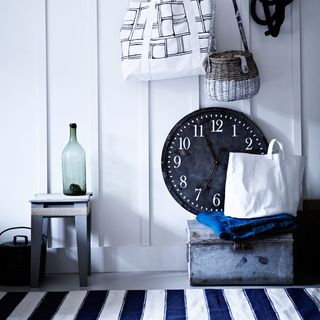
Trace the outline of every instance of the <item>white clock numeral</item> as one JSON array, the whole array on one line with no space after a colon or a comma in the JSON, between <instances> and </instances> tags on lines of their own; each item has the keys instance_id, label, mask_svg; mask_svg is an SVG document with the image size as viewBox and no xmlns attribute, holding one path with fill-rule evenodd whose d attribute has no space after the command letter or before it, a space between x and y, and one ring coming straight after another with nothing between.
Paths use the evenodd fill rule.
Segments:
<instances>
[{"instance_id":1,"label":"white clock numeral","mask_svg":"<svg viewBox=\"0 0 320 320\"><path fill-rule=\"evenodd\" d=\"M213 197L213 201L212 201L214 206L216 207L220 206L221 201L219 197L220 197L220 193L216 193Z\"/></svg>"},{"instance_id":2,"label":"white clock numeral","mask_svg":"<svg viewBox=\"0 0 320 320\"><path fill-rule=\"evenodd\" d=\"M198 201L199 198L202 190L201 188L196 188L195 191L197 193L196 197L196 201Z\"/></svg>"},{"instance_id":3,"label":"white clock numeral","mask_svg":"<svg viewBox=\"0 0 320 320\"><path fill-rule=\"evenodd\" d=\"M189 138L187 137L184 138L184 139L180 137L179 140L180 144L179 149L182 150L182 149L187 150L190 148L191 143Z\"/></svg>"},{"instance_id":4,"label":"white clock numeral","mask_svg":"<svg viewBox=\"0 0 320 320\"><path fill-rule=\"evenodd\" d=\"M249 137L245 139L245 141L247 145L246 149L244 150L248 150L248 151L253 149L252 146L253 140Z\"/></svg>"},{"instance_id":5,"label":"white clock numeral","mask_svg":"<svg viewBox=\"0 0 320 320\"><path fill-rule=\"evenodd\" d=\"M184 189L187 187L187 177L185 175L181 175L183 176L180 176L180 187Z\"/></svg>"},{"instance_id":6,"label":"white clock numeral","mask_svg":"<svg viewBox=\"0 0 320 320\"><path fill-rule=\"evenodd\" d=\"M194 125L194 137L204 137L203 132L203 125Z\"/></svg>"},{"instance_id":7,"label":"white clock numeral","mask_svg":"<svg viewBox=\"0 0 320 320\"><path fill-rule=\"evenodd\" d=\"M223 124L223 120L219 119L215 120L212 120L212 132L223 132L223 128L222 130Z\"/></svg>"},{"instance_id":8,"label":"white clock numeral","mask_svg":"<svg viewBox=\"0 0 320 320\"><path fill-rule=\"evenodd\" d=\"M176 169L180 167L181 163L181 157L179 156L175 156L173 160L175 164L174 167Z\"/></svg>"},{"instance_id":9,"label":"white clock numeral","mask_svg":"<svg viewBox=\"0 0 320 320\"><path fill-rule=\"evenodd\" d=\"M233 133L232 137L237 137L236 130L236 125L235 124L231 127L233 127Z\"/></svg>"}]
</instances>

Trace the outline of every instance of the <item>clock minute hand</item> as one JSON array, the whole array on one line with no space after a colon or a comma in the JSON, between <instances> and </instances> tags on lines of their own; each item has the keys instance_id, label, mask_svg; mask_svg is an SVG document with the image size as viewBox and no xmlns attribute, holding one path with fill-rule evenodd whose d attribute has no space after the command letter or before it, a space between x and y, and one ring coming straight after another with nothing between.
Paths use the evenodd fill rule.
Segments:
<instances>
[{"instance_id":1,"label":"clock minute hand","mask_svg":"<svg viewBox=\"0 0 320 320\"><path fill-rule=\"evenodd\" d=\"M209 177L206 182L206 183L203 188L204 192L208 187L209 183L210 184L213 174L214 173L216 169L219 164L219 160L221 156L222 152L222 150L219 150L218 158L213 160L215 161L214 162L212 170Z\"/></svg>"},{"instance_id":2,"label":"clock minute hand","mask_svg":"<svg viewBox=\"0 0 320 320\"><path fill-rule=\"evenodd\" d=\"M215 162L218 162L218 159L213 149L212 143L211 141L205 133L205 137L206 139L207 145L210 151Z\"/></svg>"},{"instance_id":3,"label":"clock minute hand","mask_svg":"<svg viewBox=\"0 0 320 320\"><path fill-rule=\"evenodd\" d=\"M209 177L206 181L206 182L203 187L203 191L207 191L205 190L207 189L209 184L211 181L213 174L214 173L217 166L217 162L214 162L214 164L211 172Z\"/></svg>"}]
</instances>

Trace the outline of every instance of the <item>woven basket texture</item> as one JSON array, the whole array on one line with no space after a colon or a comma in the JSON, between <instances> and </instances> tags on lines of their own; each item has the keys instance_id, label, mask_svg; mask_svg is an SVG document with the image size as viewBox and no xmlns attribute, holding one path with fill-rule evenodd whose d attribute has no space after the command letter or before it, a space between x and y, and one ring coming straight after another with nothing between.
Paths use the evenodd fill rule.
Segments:
<instances>
[{"instance_id":1,"label":"woven basket texture","mask_svg":"<svg viewBox=\"0 0 320 320\"><path fill-rule=\"evenodd\" d=\"M250 98L258 92L260 87L260 83L259 72L251 53L247 51L225 51L227 52L216 53L210 56L210 72L206 72L205 87L208 95L212 100L221 101L232 101ZM237 55L245 56L248 67L248 72L244 74L241 70L241 60Z\"/></svg>"},{"instance_id":2,"label":"woven basket texture","mask_svg":"<svg viewBox=\"0 0 320 320\"><path fill-rule=\"evenodd\" d=\"M235 80L246 80L255 77L259 75L258 69L251 53L243 51L227 51L225 52L217 53L210 57L210 64L211 72L207 76L208 79L217 80L228 80L226 81ZM241 63L239 57L234 57L237 55L241 55L245 57L247 61L249 72L245 73L241 72Z\"/></svg>"},{"instance_id":3,"label":"woven basket texture","mask_svg":"<svg viewBox=\"0 0 320 320\"><path fill-rule=\"evenodd\" d=\"M205 79L205 89L207 94L209 98L215 101L219 101L224 102L233 101L237 100L248 99L257 94L260 88L260 80L259 76L251 79L243 80L239 80L221 81L217 80Z\"/></svg>"}]
</instances>

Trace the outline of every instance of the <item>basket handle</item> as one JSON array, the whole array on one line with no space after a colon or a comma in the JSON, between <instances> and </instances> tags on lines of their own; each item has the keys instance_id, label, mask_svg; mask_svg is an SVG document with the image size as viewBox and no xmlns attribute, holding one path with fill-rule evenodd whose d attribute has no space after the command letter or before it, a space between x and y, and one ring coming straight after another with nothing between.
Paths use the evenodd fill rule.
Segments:
<instances>
[{"instance_id":1,"label":"basket handle","mask_svg":"<svg viewBox=\"0 0 320 320\"><path fill-rule=\"evenodd\" d=\"M20 227L13 227L3 230L0 234L0 236L6 232L11 230L20 229L26 229L31 230L31 228L29 227L22 226Z\"/></svg>"},{"instance_id":2,"label":"basket handle","mask_svg":"<svg viewBox=\"0 0 320 320\"><path fill-rule=\"evenodd\" d=\"M216 0L212 0L212 17L210 23L209 39L208 50L208 56L207 61L209 61L209 57L212 53L216 52L216 41L214 31L215 14L216 8ZM235 16L237 20L237 23L241 38L243 45L245 51L249 51L248 45L241 17L238 6L236 0L232 0L233 5L235 13Z\"/></svg>"},{"instance_id":3,"label":"basket handle","mask_svg":"<svg viewBox=\"0 0 320 320\"><path fill-rule=\"evenodd\" d=\"M0 234L0 236L6 232L11 230L20 229L24 229L31 230L31 227L20 226L18 227L13 227L3 230ZM42 234L42 237L43 241L46 241L47 237L46 235Z\"/></svg>"}]
</instances>

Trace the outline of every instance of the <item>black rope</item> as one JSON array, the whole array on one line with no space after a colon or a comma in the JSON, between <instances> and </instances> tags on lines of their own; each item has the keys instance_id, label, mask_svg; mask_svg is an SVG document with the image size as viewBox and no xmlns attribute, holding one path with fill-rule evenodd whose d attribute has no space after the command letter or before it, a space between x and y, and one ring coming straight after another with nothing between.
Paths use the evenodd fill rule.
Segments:
<instances>
[{"instance_id":1,"label":"black rope","mask_svg":"<svg viewBox=\"0 0 320 320\"><path fill-rule=\"evenodd\" d=\"M267 26L268 30L265 33L266 36L270 35L274 37L277 37L280 31L280 29L284 21L285 17L285 10L286 6L290 4L294 0L259 0L263 7L265 19L259 17L257 13L257 4L258 0L251 0L250 7L251 15L253 19L256 23L260 25ZM270 7L274 7L274 11L271 15Z\"/></svg>"}]
</instances>

